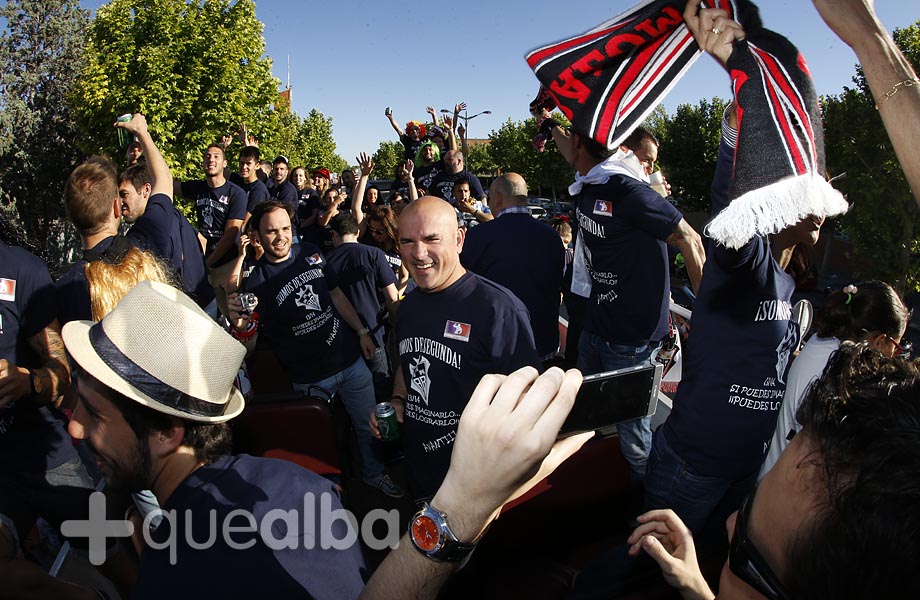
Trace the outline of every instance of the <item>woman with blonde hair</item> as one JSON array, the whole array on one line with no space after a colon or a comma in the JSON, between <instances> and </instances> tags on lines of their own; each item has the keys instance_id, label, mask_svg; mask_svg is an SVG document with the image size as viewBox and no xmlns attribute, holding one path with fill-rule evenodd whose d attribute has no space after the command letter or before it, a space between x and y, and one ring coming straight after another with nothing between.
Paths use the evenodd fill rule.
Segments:
<instances>
[{"instance_id":1,"label":"woman with blonde hair","mask_svg":"<svg viewBox=\"0 0 920 600\"><path fill-rule=\"evenodd\" d=\"M98 321L111 311L124 295L141 281L147 280L176 285L176 281L164 265L151 253L131 246L122 257L103 257L103 259L90 262L85 265L85 273L89 286L93 321Z\"/></svg>"}]
</instances>

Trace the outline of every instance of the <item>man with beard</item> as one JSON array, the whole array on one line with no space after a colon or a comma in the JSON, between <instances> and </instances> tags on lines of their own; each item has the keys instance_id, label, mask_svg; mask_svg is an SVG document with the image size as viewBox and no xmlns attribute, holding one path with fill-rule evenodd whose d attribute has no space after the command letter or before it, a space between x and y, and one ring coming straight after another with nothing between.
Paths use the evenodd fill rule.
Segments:
<instances>
[{"instance_id":1,"label":"man with beard","mask_svg":"<svg viewBox=\"0 0 920 600\"><path fill-rule=\"evenodd\" d=\"M270 197L283 202L295 210L298 203L298 195L296 187L288 180L289 172L289 167L287 157L279 155L273 162L273 169L272 176L274 185L269 192Z\"/></svg>"},{"instance_id":2,"label":"man with beard","mask_svg":"<svg viewBox=\"0 0 920 600\"><path fill-rule=\"evenodd\" d=\"M77 321L68 323L63 334L66 347L78 369L76 388L79 402L68 429L73 437L87 442L111 492L152 489L163 509L163 520L154 532L145 534L148 544L143 553L132 598L159 598L176 593L175 584L181 581L183 597L280 597L355 598L363 586L363 559L358 544L326 546L312 539L331 530L339 541L347 532L347 522L322 523L323 507L339 511L341 506L331 482L286 461L229 455L230 433L226 422L243 411L243 396L232 384L246 351L187 297L168 285L144 281L131 290L101 322ZM297 514L296 520L271 517L281 511ZM282 534L274 528L283 519L287 530ZM247 523L262 525L261 531Z\"/></svg>"},{"instance_id":3,"label":"man with beard","mask_svg":"<svg viewBox=\"0 0 920 600\"><path fill-rule=\"evenodd\" d=\"M384 473L384 466L373 446L373 438L367 419L376 404L372 376L363 359L374 356L375 346L369 332L340 288L335 272L329 268L318 247L308 243L292 247L291 214L286 204L271 200L257 206L251 220L264 253L245 282L243 292L253 292L258 300L259 324L269 338L277 358L285 366L294 390L307 392L311 387L319 387L331 394L339 394L357 431L358 448L362 458L364 482L392 497L401 497L404 491ZM231 321L238 332L255 332L251 312L244 311L238 295L231 293L229 301Z\"/></svg>"},{"instance_id":4,"label":"man with beard","mask_svg":"<svg viewBox=\"0 0 920 600\"><path fill-rule=\"evenodd\" d=\"M130 121L115 123L133 134L147 159L145 163L137 163L120 173L118 179L118 194L121 200L121 213L125 222L132 225L126 236L135 246L152 252L169 266L182 283L182 288L204 308L214 301L214 292L208 283L206 269L195 229L172 203L173 181L169 169L150 135L145 117L136 113ZM216 315L216 306L211 312Z\"/></svg>"},{"instance_id":5,"label":"man with beard","mask_svg":"<svg viewBox=\"0 0 920 600\"><path fill-rule=\"evenodd\" d=\"M227 164L223 148L213 143L204 152L202 165L206 180L189 181L176 185L176 194L195 201L200 242L205 255L205 262L208 269L208 280L214 290L221 314L228 316L225 287L238 253L237 238L246 215L247 195L241 188L227 180L224 174Z\"/></svg>"}]
</instances>

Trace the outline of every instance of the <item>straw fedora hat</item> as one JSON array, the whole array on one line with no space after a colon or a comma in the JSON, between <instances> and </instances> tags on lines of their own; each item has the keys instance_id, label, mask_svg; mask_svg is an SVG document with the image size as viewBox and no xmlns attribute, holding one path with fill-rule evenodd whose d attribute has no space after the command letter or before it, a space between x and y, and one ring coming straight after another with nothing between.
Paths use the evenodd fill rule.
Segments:
<instances>
[{"instance_id":1,"label":"straw fedora hat","mask_svg":"<svg viewBox=\"0 0 920 600\"><path fill-rule=\"evenodd\" d=\"M216 423L226 421L238 415L244 407L243 396L233 383L245 355L245 348L221 328L184 293L166 284L144 281L135 286L101 322L73 321L63 327L63 337L66 348L79 367L108 387L140 404L162 413L192 421Z\"/></svg>"}]
</instances>

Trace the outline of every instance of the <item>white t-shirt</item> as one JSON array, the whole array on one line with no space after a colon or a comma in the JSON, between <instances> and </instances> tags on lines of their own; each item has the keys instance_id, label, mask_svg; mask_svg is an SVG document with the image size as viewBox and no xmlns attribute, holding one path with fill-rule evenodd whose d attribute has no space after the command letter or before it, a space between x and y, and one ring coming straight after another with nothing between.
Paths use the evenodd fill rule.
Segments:
<instances>
[{"instance_id":1,"label":"white t-shirt","mask_svg":"<svg viewBox=\"0 0 920 600\"><path fill-rule=\"evenodd\" d=\"M758 478L759 482L778 460L781 453L789 443L787 437L790 431L801 431L801 426L795 417L797 411L810 384L821 376L832 353L838 349L840 341L836 338L820 338L816 335L809 339L798 356L791 365L787 378L787 383L781 409L778 414L776 429Z\"/></svg>"}]
</instances>

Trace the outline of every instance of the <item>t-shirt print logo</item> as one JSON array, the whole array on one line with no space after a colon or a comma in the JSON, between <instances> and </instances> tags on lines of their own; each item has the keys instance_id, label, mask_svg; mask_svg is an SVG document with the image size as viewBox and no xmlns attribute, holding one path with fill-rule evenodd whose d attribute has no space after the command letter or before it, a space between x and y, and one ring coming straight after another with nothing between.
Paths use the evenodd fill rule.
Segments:
<instances>
[{"instance_id":1,"label":"t-shirt print logo","mask_svg":"<svg viewBox=\"0 0 920 600\"><path fill-rule=\"evenodd\" d=\"M409 368L410 372L410 386L414 391L418 392L426 406L428 405L428 396L431 382L428 375L430 365L430 361L422 355L411 360Z\"/></svg>"},{"instance_id":2,"label":"t-shirt print logo","mask_svg":"<svg viewBox=\"0 0 920 600\"><path fill-rule=\"evenodd\" d=\"M596 200L594 206L593 214L598 215L610 217L612 216L612 202L600 200Z\"/></svg>"},{"instance_id":3,"label":"t-shirt print logo","mask_svg":"<svg viewBox=\"0 0 920 600\"><path fill-rule=\"evenodd\" d=\"M306 260L309 265L317 265L322 263L322 259L321 254L317 253L307 257Z\"/></svg>"},{"instance_id":4,"label":"t-shirt print logo","mask_svg":"<svg viewBox=\"0 0 920 600\"><path fill-rule=\"evenodd\" d=\"M298 291L295 297L295 305L309 310L320 311L322 310L318 295L314 293L311 285L308 285Z\"/></svg>"},{"instance_id":5,"label":"t-shirt print logo","mask_svg":"<svg viewBox=\"0 0 920 600\"><path fill-rule=\"evenodd\" d=\"M465 342L469 341L471 329L471 325L465 323L448 320L445 327L444 333L444 337Z\"/></svg>"},{"instance_id":6,"label":"t-shirt print logo","mask_svg":"<svg viewBox=\"0 0 920 600\"><path fill-rule=\"evenodd\" d=\"M0 278L0 300L11 301L15 301L15 296L16 280L4 278Z\"/></svg>"}]
</instances>

